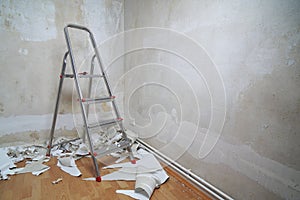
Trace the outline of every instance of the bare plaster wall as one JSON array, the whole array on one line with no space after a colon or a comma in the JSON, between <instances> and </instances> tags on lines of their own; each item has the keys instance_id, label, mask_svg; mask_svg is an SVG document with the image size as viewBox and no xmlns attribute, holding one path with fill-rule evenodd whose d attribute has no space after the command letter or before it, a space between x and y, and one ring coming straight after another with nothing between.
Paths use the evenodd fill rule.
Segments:
<instances>
[{"instance_id":1,"label":"bare plaster wall","mask_svg":"<svg viewBox=\"0 0 300 200\"><path fill-rule=\"evenodd\" d=\"M62 27L69 23L85 24L94 32L102 53L116 92L125 98L120 110L125 114L126 127L138 133L140 137L156 147L214 185L238 199L299 199L300 184L299 115L299 92L300 10L299 1L190 1L140 1L136 0L74 1L11 1L5 0L0 2L0 35L1 39L0 54L1 80L0 95L0 143L4 144L19 141L35 141L47 138L56 96L62 57L66 49ZM66 80L58 128L70 135L74 133L72 83ZM79 52L80 59L77 63L81 66L90 52ZM75 46L76 50L87 46L88 42L78 43L80 36L76 36ZM114 38L109 38L125 29L129 32ZM146 27L159 27L163 28L137 29ZM125 53L122 45L125 38Z\"/></svg>"},{"instance_id":2,"label":"bare plaster wall","mask_svg":"<svg viewBox=\"0 0 300 200\"><path fill-rule=\"evenodd\" d=\"M270 1L199 1L193 0L181 1L177 0L153 1L125 0L125 30L129 32L125 42L125 73L125 110L127 127L133 130L143 139L206 180L235 198L240 199L300 199L300 194L300 125L299 121L300 97L300 2L291 0L285 1L274 0Z\"/></svg>"},{"instance_id":3,"label":"bare plaster wall","mask_svg":"<svg viewBox=\"0 0 300 200\"><path fill-rule=\"evenodd\" d=\"M48 138L48 131L51 126L52 114L54 110L63 56L67 49L63 29L67 24L72 23L86 26L92 30L98 43L101 52L107 57L111 56L115 51L114 45L106 45L104 52L100 44L118 32L123 31L124 23L124 9L123 8L124 4L122 0L107 0L103 1L91 0L62 1L58 0L34 0L24 1L4 0L0 2L0 36L1 40L0 53L0 66L1 70L0 77L0 144L11 143L14 141L27 141ZM74 123L73 114L75 109L73 104L76 97L72 96L73 88L73 81L69 80L65 80L58 121L57 128L68 132L74 130ZM87 47L89 43L84 35L80 33L76 35L71 32L71 36L74 36L73 44L74 50L78 55L77 65L81 67L83 62L89 66L90 51L84 52L78 51L83 47ZM123 66L119 64L118 68L112 69L120 73L123 71ZM32 135L32 131L41 135L34 137L26 137Z\"/></svg>"}]
</instances>

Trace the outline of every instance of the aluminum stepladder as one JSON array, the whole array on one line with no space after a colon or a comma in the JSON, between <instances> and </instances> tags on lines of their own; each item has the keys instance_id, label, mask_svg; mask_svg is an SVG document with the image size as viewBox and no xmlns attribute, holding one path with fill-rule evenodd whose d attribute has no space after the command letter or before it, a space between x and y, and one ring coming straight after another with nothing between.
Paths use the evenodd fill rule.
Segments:
<instances>
[{"instance_id":1,"label":"aluminum stepladder","mask_svg":"<svg viewBox=\"0 0 300 200\"><path fill-rule=\"evenodd\" d=\"M95 40L93 35L91 31L87 28L83 26L73 24L69 24L64 28L64 32L68 50L65 54L63 58L63 62L61 71L58 91L55 108L53 116L52 125L50 132L50 138L49 143L47 147L47 156L51 156L51 149L58 144L53 145L53 141L58 111L59 104L61 95L64 78L74 78L77 93L80 104L85 132L83 140L84 142L86 137L87 137L90 152L92 158L96 173L96 181L100 182L101 178L96 157L104 156L110 153L119 151L126 148L129 153L130 159L133 164L137 163L136 162L131 151L131 142L126 133L124 127L122 123L122 119L118 110L115 100L115 96L112 95L111 87L110 87L107 75L102 64L101 58L97 48ZM95 55L92 58L90 72L78 73L75 63L74 55L72 50L71 41L69 34L69 29L76 29L80 31L84 31L88 33ZM119 133L120 131L122 135L122 139L117 143L112 144L103 151L97 152L94 151L93 143L91 139L90 129L114 124L120 127ZM105 102L111 102L112 106L113 113L115 117L114 119L105 120L101 121L96 124L89 124L88 119L89 108L89 104L94 103L102 103ZM91 98L91 93L92 79L94 78L103 78L107 92L107 97ZM88 97L84 99L79 82L79 78L89 78L89 82ZM67 63L67 59L69 55L72 70L72 74L65 74ZM98 62L100 69L100 74L94 74L94 66L95 58ZM76 138L75 140L80 138Z\"/></svg>"}]
</instances>

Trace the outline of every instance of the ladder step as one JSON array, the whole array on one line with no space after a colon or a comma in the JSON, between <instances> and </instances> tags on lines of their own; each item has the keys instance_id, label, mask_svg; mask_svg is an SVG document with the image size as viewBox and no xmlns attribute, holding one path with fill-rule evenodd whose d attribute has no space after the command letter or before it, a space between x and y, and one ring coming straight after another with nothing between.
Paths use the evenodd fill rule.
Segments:
<instances>
[{"instance_id":1,"label":"ladder step","mask_svg":"<svg viewBox=\"0 0 300 200\"><path fill-rule=\"evenodd\" d=\"M100 126L104 126L108 125L115 124L122 121L124 119L120 118L116 118L118 119L113 119L105 120L98 122L94 124L91 124L87 127L90 128L95 128Z\"/></svg>"},{"instance_id":2,"label":"ladder step","mask_svg":"<svg viewBox=\"0 0 300 200\"><path fill-rule=\"evenodd\" d=\"M114 100L115 98L115 96L109 96L111 97L97 98L93 98L95 99L89 98L84 98L83 97L82 102L86 104L97 103L109 102Z\"/></svg>"},{"instance_id":3,"label":"ladder step","mask_svg":"<svg viewBox=\"0 0 300 200\"><path fill-rule=\"evenodd\" d=\"M82 73L78 73L78 77L81 78L91 78L100 77L104 77L101 75L93 74L89 74L86 72L80 72Z\"/></svg>"},{"instance_id":4,"label":"ladder step","mask_svg":"<svg viewBox=\"0 0 300 200\"><path fill-rule=\"evenodd\" d=\"M83 73L78 73L78 77L81 78L99 78L103 77L103 75L97 74L89 74L86 72L81 72ZM63 76L66 78L74 78L74 74L64 74ZM62 77L62 76L63 75L59 76Z\"/></svg>"},{"instance_id":5,"label":"ladder step","mask_svg":"<svg viewBox=\"0 0 300 200\"><path fill-rule=\"evenodd\" d=\"M60 75L61 79L62 77L67 78L73 78L75 76L72 74L65 74L63 75L64 76Z\"/></svg>"}]
</instances>

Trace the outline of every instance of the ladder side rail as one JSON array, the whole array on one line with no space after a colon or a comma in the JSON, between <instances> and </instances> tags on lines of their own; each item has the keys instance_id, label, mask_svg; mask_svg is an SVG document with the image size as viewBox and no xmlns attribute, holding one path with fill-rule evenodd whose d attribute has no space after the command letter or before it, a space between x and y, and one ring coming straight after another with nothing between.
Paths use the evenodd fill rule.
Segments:
<instances>
[{"instance_id":1,"label":"ladder side rail","mask_svg":"<svg viewBox=\"0 0 300 200\"><path fill-rule=\"evenodd\" d=\"M108 78L104 69L103 66L100 55L98 51L94 37L92 33L90 31L90 37L98 62L101 69L105 84L109 94L109 96L112 96L111 87L109 83ZM122 137L126 140L128 140L127 133L126 135L125 129L121 120L118 124L120 128L122 133ZM115 101L112 101L113 109L117 118L121 118L118 108ZM127 150L129 152L130 160L133 162L131 163L135 163L135 160L133 155L132 150L130 146L129 147L128 145Z\"/></svg>"},{"instance_id":2,"label":"ladder side rail","mask_svg":"<svg viewBox=\"0 0 300 200\"><path fill-rule=\"evenodd\" d=\"M111 87L109 83L108 78L104 69L103 66L100 55L97 48L95 40L93 34L89 31L90 38L99 64L100 68L101 69L105 84L109 94L109 96L112 96ZM125 129L122 122L123 121L119 122L118 123L118 124L122 132L122 135L125 140L128 140L127 133L126 135ZM118 108L115 101L112 101L113 109L117 118L121 118ZM130 146L128 146L127 149L128 153L129 152L130 159L134 164L135 162L135 161L134 157L132 153L132 150Z\"/></svg>"},{"instance_id":3,"label":"ladder side rail","mask_svg":"<svg viewBox=\"0 0 300 200\"><path fill-rule=\"evenodd\" d=\"M89 79L88 92L87 97L90 98L91 98L92 81L94 79L91 77ZM92 59L91 60L90 75L93 75L94 73L94 62L96 55L93 55ZM89 111L90 107L89 104L86 104L86 115L88 120L89 115ZM84 131L83 138L83 142L85 142L86 136L85 132Z\"/></svg>"},{"instance_id":4,"label":"ladder side rail","mask_svg":"<svg viewBox=\"0 0 300 200\"><path fill-rule=\"evenodd\" d=\"M72 24L70 24L65 27L65 31L68 28L72 28L76 29L83 30L89 33L90 38L95 54L101 70L105 84L109 94L109 96L112 96L111 87L108 81L108 78L104 69L102 61L96 44L95 39L91 31L87 28L83 26ZM112 103L115 111L116 117L119 118L121 117L118 109L114 101ZM124 127L123 127L122 123L119 123L121 127L119 127L123 130L121 131L125 131ZM126 138L128 137L126 136L125 136Z\"/></svg>"},{"instance_id":5,"label":"ladder side rail","mask_svg":"<svg viewBox=\"0 0 300 200\"><path fill-rule=\"evenodd\" d=\"M91 98L91 94L92 84L93 79L91 76L89 79L88 92L87 94L88 98ZM96 55L94 55L91 60L91 62L90 75L93 75L94 73L94 62ZM88 118L89 112L89 104L86 105L87 118Z\"/></svg>"},{"instance_id":6,"label":"ladder side rail","mask_svg":"<svg viewBox=\"0 0 300 200\"><path fill-rule=\"evenodd\" d=\"M78 80L78 76L74 58L71 46L71 41L69 35L68 28L80 28L78 29L89 31L87 28L75 25L69 25L64 28L65 37L68 48L69 51L71 64L74 76L75 84L76 88L80 101L80 105L82 113L83 116L82 116L85 128L86 133L89 143L91 156L92 156L96 172L96 179L100 181L100 174L97 161L94 154L94 151L90 136L87 122L86 115L86 111L84 106L82 102L82 98L83 98L82 94Z\"/></svg>"},{"instance_id":7,"label":"ladder side rail","mask_svg":"<svg viewBox=\"0 0 300 200\"><path fill-rule=\"evenodd\" d=\"M69 51L68 51L64 54L63 61L60 77L60 80L59 85L58 92L56 100L55 108L53 116L51 129L50 132L50 138L49 143L47 147L48 148L47 151L46 156L50 156L53 140L56 123L58 111L61 94L63 82L64 80L65 69L66 69L67 58L69 54Z\"/></svg>"},{"instance_id":8,"label":"ladder side rail","mask_svg":"<svg viewBox=\"0 0 300 200\"><path fill-rule=\"evenodd\" d=\"M90 38L95 54L101 70L106 87L110 97L111 95L112 97L111 87L108 81L108 76L107 78L106 73L103 67L102 61L96 44L95 39L92 33L88 28L78 25L72 24L70 24L65 27L65 32L66 32L68 28L80 29L89 33ZM122 131L122 136L127 140L128 138L126 132L125 134L125 129L122 123L123 122L120 122L118 123ZM117 118L120 118L120 114L115 102L116 101L112 101L112 104ZM131 147L128 147L127 149L130 153L131 160L134 160L132 153ZM88 137L89 137L88 131L87 133ZM72 57L71 55L71 61L72 59L73 61ZM83 106L81 102L82 108ZM95 159L94 155L93 158ZM71 54L71 52L69 53ZM73 66L73 63L72 64ZM74 66L73 67L74 69ZM77 77L77 74L76 75ZM87 127L86 128L87 130Z\"/></svg>"},{"instance_id":9,"label":"ladder side rail","mask_svg":"<svg viewBox=\"0 0 300 200\"><path fill-rule=\"evenodd\" d=\"M109 96L112 96L111 87L109 83L107 75L103 67L102 61L98 50L96 44L93 34L90 31L89 33L93 48L94 48L95 54L101 70L106 87L108 92ZM119 111L114 100L113 102L112 100L112 104L117 118L121 118ZM122 131L122 133L125 139L127 139L127 135L125 133L125 129L122 123L123 122L120 122L118 123Z\"/></svg>"}]
</instances>

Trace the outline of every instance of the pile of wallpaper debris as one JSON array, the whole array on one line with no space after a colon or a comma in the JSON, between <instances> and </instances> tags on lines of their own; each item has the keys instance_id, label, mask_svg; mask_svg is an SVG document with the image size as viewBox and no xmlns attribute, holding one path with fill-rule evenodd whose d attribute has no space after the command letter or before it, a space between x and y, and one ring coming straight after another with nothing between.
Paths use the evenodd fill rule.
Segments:
<instances>
[{"instance_id":1,"label":"pile of wallpaper debris","mask_svg":"<svg viewBox=\"0 0 300 200\"><path fill-rule=\"evenodd\" d=\"M34 145L26 145L22 146L17 146L0 148L0 180L8 180L10 175L14 175L29 172L37 176L50 169L50 167L44 164L50 160L50 158L45 156L47 150L45 147L46 145L42 146ZM53 147L51 154L53 156L58 157L58 161L57 166L66 172L73 176L80 176L81 174L75 163L75 160L79 159L89 154L88 148L82 142L82 140L78 140L69 142L66 138L58 138L53 144L60 144ZM25 160L25 167L17 168L16 164Z\"/></svg>"},{"instance_id":2,"label":"pile of wallpaper debris","mask_svg":"<svg viewBox=\"0 0 300 200\"><path fill-rule=\"evenodd\" d=\"M50 169L48 166L43 164L44 163L49 161L49 158L45 157L46 152L45 148L38 146L19 146L15 147L11 147L1 148L0 151L0 180L8 180L10 175L25 173L29 172L37 176ZM24 160L26 159L26 166L21 168L17 168L15 164Z\"/></svg>"},{"instance_id":3,"label":"pile of wallpaper debris","mask_svg":"<svg viewBox=\"0 0 300 200\"><path fill-rule=\"evenodd\" d=\"M124 194L132 197L132 198L144 200L150 199L152 195L155 188L159 188L161 184L165 183L169 177L155 157L155 156L141 148L137 150L139 144L134 144L132 148L134 157L140 159L134 164L127 162L121 163L119 162L128 157L128 153L118 154L111 154L112 156L120 158L116 162L116 164L111 165L101 168L106 169L119 168L119 170L106 175L102 176L102 181L136 181L134 190L117 190L116 193ZM95 178L86 178L82 180L95 180Z\"/></svg>"},{"instance_id":4,"label":"pile of wallpaper debris","mask_svg":"<svg viewBox=\"0 0 300 200\"><path fill-rule=\"evenodd\" d=\"M103 169L119 168L119 170L106 175L102 176L102 181L136 181L135 188L132 190L117 190L116 193L124 194L136 199L150 199L151 196L155 188L157 188L169 178L165 171L157 160L153 155L141 148L138 149L139 145L135 143L132 147L134 157L139 159L134 165L130 162L121 162L129 156L128 152L124 151L110 154L112 156L118 158L113 165L104 167ZM50 167L44 164L50 160L50 158L45 156L46 154L46 148L42 146L31 145L29 146L21 146L0 148L0 180L8 180L10 175L14 175L24 173L31 173L37 176L50 169ZM59 138L54 142L54 146L51 151L51 155L58 157L57 166L65 172L73 176L81 176L81 172L77 167L75 161L85 156L89 156L89 151L86 145L80 140L81 139L69 142L66 138ZM14 164L25 160L25 167L19 168ZM63 180L59 178L58 180L53 181L53 185L58 183ZM86 178L82 180L95 180L94 176L93 178Z\"/></svg>"}]
</instances>

